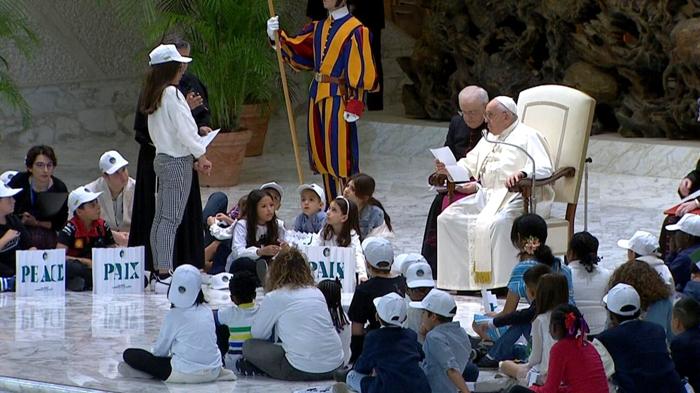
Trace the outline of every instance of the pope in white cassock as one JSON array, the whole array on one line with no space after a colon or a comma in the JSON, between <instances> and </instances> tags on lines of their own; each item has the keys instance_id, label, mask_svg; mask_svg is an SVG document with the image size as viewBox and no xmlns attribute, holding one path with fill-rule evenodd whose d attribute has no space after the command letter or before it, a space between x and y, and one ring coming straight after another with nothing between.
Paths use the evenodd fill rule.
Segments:
<instances>
[{"instance_id":1,"label":"pope in white cassock","mask_svg":"<svg viewBox=\"0 0 700 393\"><path fill-rule=\"evenodd\" d=\"M523 152L511 146L490 143L484 137L466 156L458 161L458 165L466 169L477 181L459 185L456 191L470 195L453 203L438 216L437 232L438 238L438 287L453 290L474 290L506 286L512 269L518 261L518 251L513 245L510 238L512 223L516 217L523 213L523 199L520 193L509 192L508 188L524 178L532 175L532 163ZM535 179L550 177L553 172L552 163L547 142L538 131L520 122L517 116L517 107L512 98L499 96L488 103L485 113L489 134L488 139L510 143L524 148L535 160ZM553 190L549 185L536 189L537 213L544 217L548 217L554 196ZM437 162L437 173L446 173L444 164Z\"/></svg>"}]
</instances>

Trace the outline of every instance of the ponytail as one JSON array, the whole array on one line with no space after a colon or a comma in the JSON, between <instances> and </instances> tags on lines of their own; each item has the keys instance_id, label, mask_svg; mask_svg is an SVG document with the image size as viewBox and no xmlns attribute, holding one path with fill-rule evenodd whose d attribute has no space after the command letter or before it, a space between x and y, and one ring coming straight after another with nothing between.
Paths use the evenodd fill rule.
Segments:
<instances>
[{"instance_id":1,"label":"ponytail","mask_svg":"<svg viewBox=\"0 0 700 393\"><path fill-rule=\"evenodd\" d=\"M544 264L557 271L561 269L556 269L555 264L558 260L553 254L550 247L546 245L542 245L534 251L534 256L537 261Z\"/></svg>"},{"instance_id":2,"label":"ponytail","mask_svg":"<svg viewBox=\"0 0 700 393\"><path fill-rule=\"evenodd\" d=\"M585 342L586 336L590 331L589 327L583 316L577 307L569 304L563 304L558 306L552 311L550 324L564 332L564 338L577 338L580 346Z\"/></svg>"},{"instance_id":3,"label":"ponytail","mask_svg":"<svg viewBox=\"0 0 700 393\"><path fill-rule=\"evenodd\" d=\"M598 239L586 231L582 231L573 235L569 244L569 250L575 260L578 260L580 264L584 266L587 272L592 273L600 259L597 254L599 243Z\"/></svg>"},{"instance_id":4,"label":"ponytail","mask_svg":"<svg viewBox=\"0 0 700 393\"><path fill-rule=\"evenodd\" d=\"M384 218L384 220L389 231L393 231L393 230L390 217L387 212L383 206L378 200L373 197L370 197L367 203L371 205L375 206L382 210Z\"/></svg>"}]
</instances>

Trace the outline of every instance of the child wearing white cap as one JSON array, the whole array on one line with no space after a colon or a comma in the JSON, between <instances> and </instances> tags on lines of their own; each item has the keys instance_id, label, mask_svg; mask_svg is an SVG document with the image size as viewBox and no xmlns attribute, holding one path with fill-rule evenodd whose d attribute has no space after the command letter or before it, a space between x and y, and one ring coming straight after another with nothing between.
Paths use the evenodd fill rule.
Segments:
<instances>
[{"instance_id":1,"label":"child wearing white cap","mask_svg":"<svg viewBox=\"0 0 700 393\"><path fill-rule=\"evenodd\" d=\"M700 261L700 216L693 214L685 214L676 224L668 225L665 228L669 231L675 232L671 242L671 249L666 258L666 262L672 274L676 287L676 291L683 292L686 284L690 278L690 269L693 264Z\"/></svg>"},{"instance_id":2,"label":"child wearing white cap","mask_svg":"<svg viewBox=\"0 0 700 393\"><path fill-rule=\"evenodd\" d=\"M394 259L394 255L392 245L387 239L378 237L369 237L362 242L367 270L370 278L357 286L348 311L348 316L352 324L352 332L351 347L352 355L351 362L355 361L362 352L364 338L367 332L379 328L380 324L376 317L376 309L372 300L395 291L403 297L405 293L405 277L392 275L391 269Z\"/></svg>"},{"instance_id":3,"label":"child wearing white cap","mask_svg":"<svg viewBox=\"0 0 700 393\"><path fill-rule=\"evenodd\" d=\"M410 307L422 310L422 319L420 331L420 335L424 336L423 350L425 357L421 364L433 392L451 392L470 393L462 374L469 361L471 350L470 341L464 329L460 326L459 322L453 321L457 311L457 306L452 296L446 292L436 289L432 289L421 302L411 302Z\"/></svg>"},{"instance_id":4,"label":"child wearing white cap","mask_svg":"<svg viewBox=\"0 0 700 393\"><path fill-rule=\"evenodd\" d=\"M118 370L124 377L139 378L156 378L165 382L180 383L199 383L217 380L235 380L235 375L230 371L222 368L221 354L218 347L213 313L205 303L202 287L201 275L198 269L191 265L181 265L174 271L167 296L172 306L165 316L159 335L151 351L137 348L126 349L123 354L124 362L119 363Z\"/></svg>"},{"instance_id":5,"label":"child wearing white cap","mask_svg":"<svg viewBox=\"0 0 700 393\"><path fill-rule=\"evenodd\" d=\"M113 237L119 246L127 246L130 227L135 185L135 180L129 176L128 167L128 162L118 151L112 150L102 154L99 161L99 168L102 174L99 178L84 186L93 192L101 192L98 200L100 205L102 217L112 230Z\"/></svg>"},{"instance_id":6,"label":"child wearing white cap","mask_svg":"<svg viewBox=\"0 0 700 393\"><path fill-rule=\"evenodd\" d=\"M368 333L362 354L354 364L354 368L346 375L336 374L336 380L346 383L349 388L358 393L380 393L387 392L420 393L431 392L431 387L426 376L419 366L419 362L423 359L424 355L417 340L416 333L401 326L406 318L406 304L402 296L394 292L373 299L373 304L376 308L377 317L381 324L381 328Z\"/></svg>"},{"instance_id":7,"label":"child wearing white cap","mask_svg":"<svg viewBox=\"0 0 700 393\"><path fill-rule=\"evenodd\" d=\"M311 241L311 246L352 247L354 252L356 261L355 272L357 276L358 282L365 282L368 278L365 263L365 258L362 247L359 234L358 213L356 205L348 199L342 196L338 196L335 200L331 201L323 227L313 237Z\"/></svg>"},{"instance_id":8,"label":"child wearing white cap","mask_svg":"<svg viewBox=\"0 0 700 393\"><path fill-rule=\"evenodd\" d=\"M14 291L16 267L15 255L17 250L27 250L30 246L28 233L18 216L13 214L15 203L14 196L23 190L19 189L13 189L0 182L0 292L10 291Z\"/></svg>"},{"instance_id":9,"label":"child wearing white cap","mask_svg":"<svg viewBox=\"0 0 700 393\"><path fill-rule=\"evenodd\" d=\"M68 206L73 216L58 235L57 249L66 249L66 289L77 291L92 289L92 249L110 247L116 244L109 226L100 216L101 210L97 200L101 193L94 193L85 187L78 187L69 194L68 201Z\"/></svg>"},{"instance_id":10,"label":"child wearing white cap","mask_svg":"<svg viewBox=\"0 0 700 393\"><path fill-rule=\"evenodd\" d=\"M267 191L271 196L274 203L276 213L281 207L283 195L283 190L281 186L277 183L273 181L274 182L269 182L262 185L258 188L261 190Z\"/></svg>"},{"instance_id":11,"label":"child wearing white cap","mask_svg":"<svg viewBox=\"0 0 700 393\"><path fill-rule=\"evenodd\" d=\"M327 215L323 210L325 202L325 193L322 188L316 184L303 184L297 189L300 194L302 212L294 219L294 230L298 232L307 233L318 233L322 228Z\"/></svg>"},{"instance_id":12,"label":"child wearing white cap","mask_svg":"<svg viewBox=\"0 0 700 393\"><path fill-rule=\"evenodd\" d=\"M601 357L606 373L620 392L651 393L665 392L670 393L683 393L685 390L671 360L663 328L657 324L638 319L642 311L640 297L634 287L620 282L610 289L603 299L604 304L609 312L611 327L599 334L593 342Z\"/></svg>"},{"instance_id":13,"label":"child wearing white cap","mask_svg":"<svg viewBox=\"0 0 700 393\"><path fill-rule=\"evenodd\" d=\"M629 261L634 260L644 261L657 271L667 285L672 288L676 288L671 272L662 259L659 258L656 253L659 246L658 238L654 235L645 231L636 231L630 239L622 239L618 240L617 245L622 248L627 250L627 257Z\"/></svg>"},{"instance_id":14,"label":"child wearing white cap","mask_svg":"<svg viewBox=\"0 0 700 393\"><path fill-rule=\"evenodd\" d=\"M404 265L409 265L404 274L406 282L406 298L407 302L421 302L425 297L434 287L434 282L432 278L432 270L430 266L420 254L402 254L397 257L397 261L403 255L416 255L421 257L422 261L413 262L407 259L404 260ZM407 313L407 318L403 326L419 333L420 331L422 316L422 310L413 307L409 307ZM419 342L423 342L424 337L419 335Z\"/></svg>"},{"instance_id":15,"label":"child wearing white cap","mask_svg":"<svg viewBox=\"0 0 700 393\"><path fill-rule=\"evenodd\" d=\"M1 174L0 175L0 183L7 185L11 180L18 172L19 171L8 170L10 171L6 171Z\"/></svg>"},{"instance_id":16,"label":"child wearing white cap","mask_svg":"<svg viewBox=\"0 0 700 393\"><path fill-rule=\"evenodd\" d=\"M700 302L700 262L697 262L691 266L691 279L687 282L683 292L683 294L687 296L692 297L697 301Z\"/></svg>"}]
</instances>

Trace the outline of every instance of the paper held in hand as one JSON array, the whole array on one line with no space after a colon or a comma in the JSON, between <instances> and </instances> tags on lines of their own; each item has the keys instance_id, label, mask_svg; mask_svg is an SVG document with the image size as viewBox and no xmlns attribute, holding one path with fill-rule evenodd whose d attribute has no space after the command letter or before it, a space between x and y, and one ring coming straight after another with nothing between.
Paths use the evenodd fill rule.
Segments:
<instances>
[{"instance_id":1,"label":"paper held in hand","mask_svg":"<svg viewBox=\"0 0 700 393\"><path fill-rule=\"evenodd\" d=\"M210 132L205 136L201 137L201 141L204 147L206 148L213 140L218 134L219 133L221 129L220 128Z\"/></svg>"},{"instance_id":2,"label":"paper held in hand","mask_svg":"<svg viewBox=\"0 0 700 393\"><path fill-rule=\"evenodd\" d=\"M447 171L452 182L459 183L469 182L470 176L467 170L461 166L457 165L457 161L452 152L447 146L435 149L429 149L435 158L444 164Z\"/></svg>"}]
</instances>

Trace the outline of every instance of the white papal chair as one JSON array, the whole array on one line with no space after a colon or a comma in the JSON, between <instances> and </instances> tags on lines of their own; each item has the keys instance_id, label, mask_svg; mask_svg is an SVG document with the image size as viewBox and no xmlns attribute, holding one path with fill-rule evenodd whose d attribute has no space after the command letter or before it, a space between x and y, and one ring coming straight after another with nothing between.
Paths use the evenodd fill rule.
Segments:
<instances>
[{"instance_id":1,"label":"white papal chair","mask_svg":"<svg viewBox=\"0 0 700 393\"><path fill-rule=\"evenodd\" d=\"M567 204L565 217L552 217L546 218L548 229L547 243L556 255L565 254L570 239L574 232L574 223L592 123L596 101L585 93L569 87L558 85L542 85L522 91L517 99L518 116L523 123L540 131L548 141L555 171L551 178L536 180L536 186L551 184L556 195L554 201ZM518 187L525 198L530 197L531 179L524 179L519 182ZM528 205L526 200L526 210Z\"/></svg>"}]
</instances>

